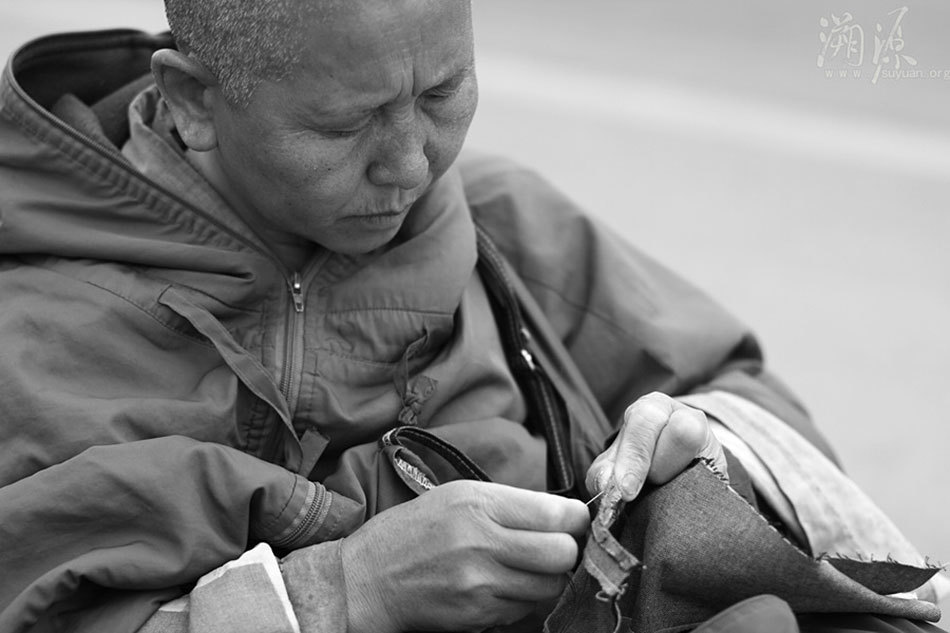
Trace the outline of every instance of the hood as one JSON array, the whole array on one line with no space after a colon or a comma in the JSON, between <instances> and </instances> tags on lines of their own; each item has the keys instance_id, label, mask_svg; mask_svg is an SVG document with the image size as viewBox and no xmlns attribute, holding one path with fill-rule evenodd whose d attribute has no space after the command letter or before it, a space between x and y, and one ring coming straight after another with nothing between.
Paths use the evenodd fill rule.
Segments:
<instances>
[{"instance_id":1,"label":"hood","mask_svg":"<svg viewBox=\"0 0 950 633\"><path fill-rule=\"evenodd\" d=\"M273 289L274 283L290 278L274 254L249 240L232 226L211 216L141 174L118 150L129 136L128 104L150 82L150 61L153 51L173 44L168 35L154 36L135 31L121 30L48 36L25 45L10 58L0 79L0 257L39 258L99 262L132 270L147 269L172 282L209 292L228 305L251 307Z\"/></svg>"},{"instance_id":2,"label":"hood","mask_svg":"<svg viewBox=\"0 0 950 633\"><path fill-rule=\"evenodd\" d=\"M159 261L192 260L188 253L164 250L169 242L189 243L174 233L173 208L184 206L169 192L162 191L138 174L119 151L123 126L127 129L126 105L137 82L148 75L151 52L171 43L167 36L154 37L130 30L46 37L24 46L11 57L0 80L0 254L39 254L77 258L103 259L131 264L157 265ZM86 104L88 116L68 124L53 112L63 104Z\"/></svg>"}]
</instances>

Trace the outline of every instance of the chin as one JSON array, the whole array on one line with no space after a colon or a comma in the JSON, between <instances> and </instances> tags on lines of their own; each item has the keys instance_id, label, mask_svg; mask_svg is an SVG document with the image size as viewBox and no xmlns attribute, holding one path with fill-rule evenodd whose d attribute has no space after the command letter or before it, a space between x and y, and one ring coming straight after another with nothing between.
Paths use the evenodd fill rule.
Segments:
<instances>
[{"instance_id":1,"label":"chin","mask_svg":"<svg viewBox=\"0 0 950 633\"><path fill-rule=\"evenodd\" d=\"M384 233L380 233L361 236L352 236L331 241L325 240L318 240L317 243L330 251L344 255L352 255L352 256L369 254L386 246L392 242L399 232L398 228Z\"/></svg>"}]
</instances>

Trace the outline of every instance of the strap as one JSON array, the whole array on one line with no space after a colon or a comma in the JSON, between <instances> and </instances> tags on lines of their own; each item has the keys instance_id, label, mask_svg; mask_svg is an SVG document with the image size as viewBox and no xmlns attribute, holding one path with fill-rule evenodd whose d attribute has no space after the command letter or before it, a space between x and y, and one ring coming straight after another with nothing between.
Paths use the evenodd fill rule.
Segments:
<instances>
[{"instance_id":1,"label":"strap","mask_svg":"<svg viewBox=\"0 0 950 633\"><path fill-rule=\"evenodd\" d=\"M389 431L379 440L381 447L400 447L411 450L407 443L414 442L428 449L446 461L462 478L481 481L491 481L490 477L473 461L453 445L433 434L421 428L412 426L400 426Z\"/></svg>"},{"instance_id":2,"label":"strap","mask_svg":"<svg viewBox=\"0 0 950 633\"><path fill-rule=\"evenodd\" d=\"M565 494L573 489L576 481L569 446L569 419L565 402L542 366L535 362L535 356L532 352L532 340L517 297L510 282L507 262L484 230L476 224L478 255L478 269L485 285L510 367L526 398L529 410L528 425L542 433L547 441L551 491L557 494Z\"/></svg>"}]
</instances>

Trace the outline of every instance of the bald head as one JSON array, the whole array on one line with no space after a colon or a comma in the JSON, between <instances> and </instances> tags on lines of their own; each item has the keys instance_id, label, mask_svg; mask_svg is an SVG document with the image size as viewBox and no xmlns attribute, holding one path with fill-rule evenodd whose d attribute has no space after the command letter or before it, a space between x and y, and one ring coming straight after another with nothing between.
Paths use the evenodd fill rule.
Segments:
<instances>
[{"instance_id":1,"label":"bald head","mask_svg":"<svg viewBox=\"0 0 950 633\"><path fill-rule=\"evenodd\" d=\"M278 81L288 76L294 69L304 37L302 23L322 13L332 13L336 0L165 0L166 15L173 35L179 48L193 57L202 64L215 76L227 101L238 107L246 106L258 84L264 79Z\"/></svg>"},{"instance_id":2,"label":"bald head","mask_svg":"<svg viewBox=\"0 0 950 633\"><path fill-rule=\"evenodd\" d=\"M391 0L165 0L166 16L178 48L202 64L216 79L224 97L231 105L240 108L246 107L261 81L279 81L291 75L297 67L301 51L307 44L308 28L316 22L344 41L349 37L346 33L339 33L332 23L358 13L365 18L377 12L395 11Z\"/></svg>"}]
</instances>

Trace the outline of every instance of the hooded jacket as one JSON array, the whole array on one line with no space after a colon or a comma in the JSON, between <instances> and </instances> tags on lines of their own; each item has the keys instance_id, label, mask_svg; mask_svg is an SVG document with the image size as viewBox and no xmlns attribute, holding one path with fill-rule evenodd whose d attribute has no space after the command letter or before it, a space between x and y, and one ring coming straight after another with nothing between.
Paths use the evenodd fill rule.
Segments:
<instances>
[{"instance_id":1,"label":"hooded jacket","mask_svg":"<svg viewBox=\"0 0 950 633\"><path fill-rule=\"evenodd\" d=\"M159 135L174 154L174 134L162 128L160 99L144 96L128 107L147 82L150 54L171 40L129 30L45 37L20 49L5 67L0 85L0 565L0 630L135 630L161 602L182 594L198 577L262 541L283 552L344 537L369 517L410 496L376 445L381 434L402 423L418 424L457 446L499 482L545 488L545 441L526 425L527 406L508 366L483 282L476 271L476 222L499 247L532 328L535 349L570 410L570 462L583 474L629 403L654 389L677 395L718 389L758 404L827 450L799 404L764 370L758 346L745 327L688 284L588 217L533 173L501 160L467 155L416 204L393 243L363 257L317 251L303 271L288 271L254 233L181 161L180 175L149 169L149 160L135 154L136 135Z\"/></svg>"}]
</instances>

